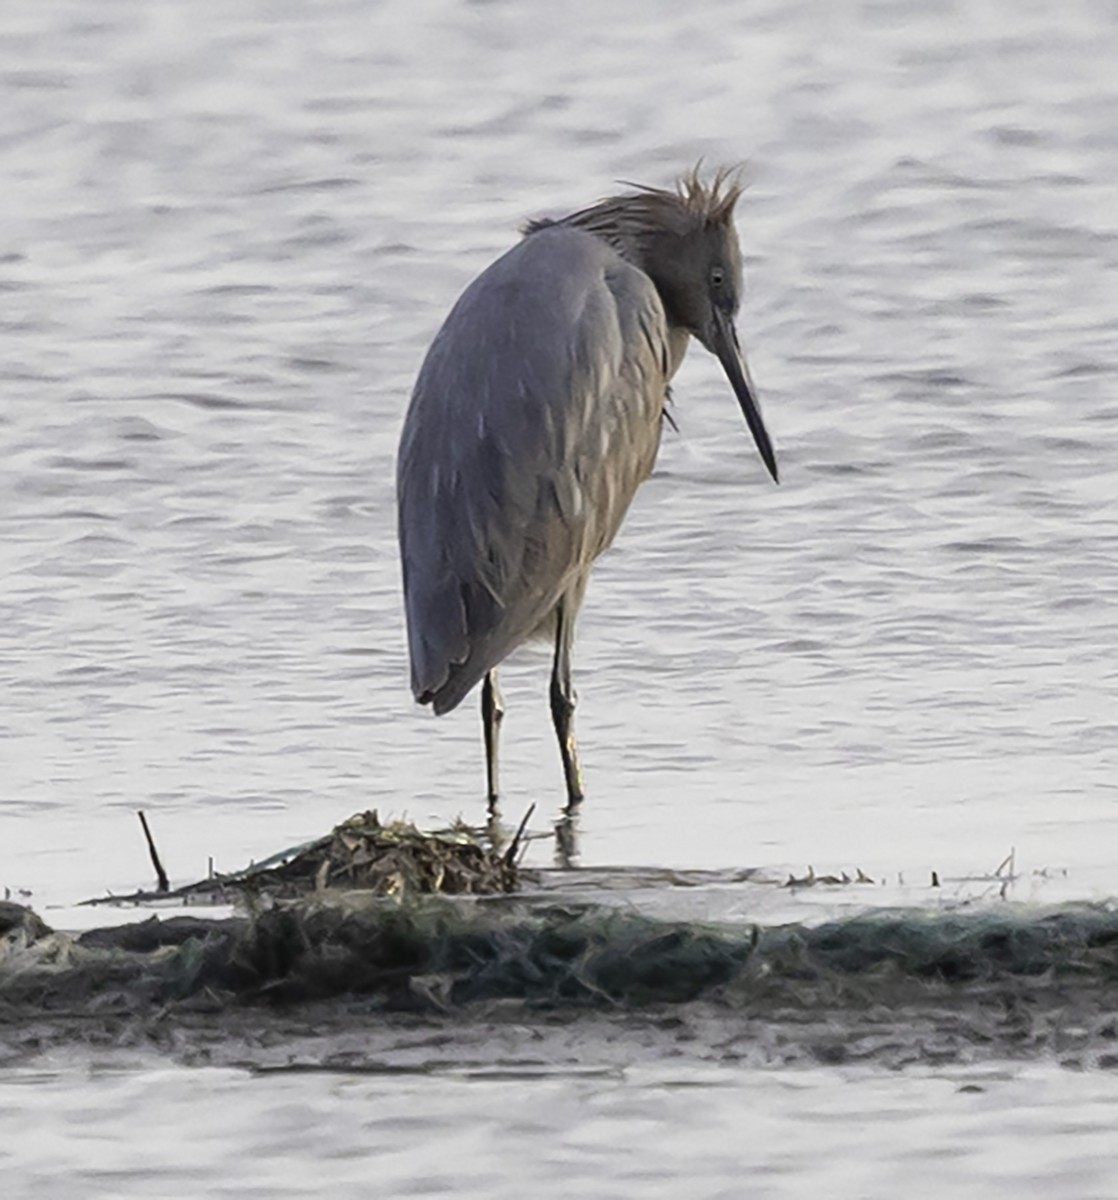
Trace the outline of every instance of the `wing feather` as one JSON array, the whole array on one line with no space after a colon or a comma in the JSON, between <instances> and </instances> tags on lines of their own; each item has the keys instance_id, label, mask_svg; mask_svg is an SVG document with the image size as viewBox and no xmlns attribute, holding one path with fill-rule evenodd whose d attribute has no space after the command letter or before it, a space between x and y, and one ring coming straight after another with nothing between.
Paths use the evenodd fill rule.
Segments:
<instances>
[{"instance_id":1,"label":"wing feather","mask_svg":"<svg viewBox=\"0 0 1118 1200\"><path fill-rule=\"evenodd\" d=\"M579 230L555 225L532 234L475 280L454 307L426 355L406 418L398 462L399 526L414 693L438 711L449 711L494 666L546 621L561 597L576 587L580 592L593 559L611 542L637 487L651 470L658 445L669 363L665 315L652 281L600 240Z\"/></svg>"}]
</instances>

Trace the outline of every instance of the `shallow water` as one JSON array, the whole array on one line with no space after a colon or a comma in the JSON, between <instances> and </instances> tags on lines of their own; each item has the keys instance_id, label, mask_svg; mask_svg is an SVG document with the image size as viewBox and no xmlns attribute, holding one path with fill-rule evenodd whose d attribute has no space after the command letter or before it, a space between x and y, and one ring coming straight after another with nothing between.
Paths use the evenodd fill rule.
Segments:
<instances>
[{"instance_id":1,"label":"shallow water","mask_svg":"<svg viewBox=\"0 0 1118 1200\"><path fill-rule=\"evenodd\" d=\"M353 5L204 7L188 22L172 4L102 6L95 22L79 6L53 2L4 21L6 218L2 447L4 744L9 885L102 887L146 871L130 810L149 809L174 874L237 865L372 805L425 820L478 811L482 772L473 702L438 724L408 699L394 534L392 460L407 392L425 346L461 285L512 238L520 218L586 202L623 177L663 182L691 160L749 158L752 184L740 212L749 288L740 323L784 469L780 488L768 483L716 363L695 349L675 386L679 426L587 597L577 654L581 736L591 798L584 817L585 860L704 866L829 859L879 870L989 869L1015 844L1025 865L1077 870L1090 888L1118 829L1114 780L1115 511L1118 210L1112 176L1115 25L1090 4L1070 8L1053 28L1042 6L989 24L946 6L897 18L870 6L838 19L822 6L713 6L709 21L665 4L618 12L530 18L505 5ZM507 813L560 797L541 650L505 670Z\"/></svg>"},{"instance_id":2,"label":"shallow water","mask_svg":"<svg viewBox=\"0 0 1118 1200\"><path fill-rule=\"evenodd\" d=\"M439 822L480 810L483 771L473 703L437 723L408 698L392 508L393 454L407 394L426 345L461 286L512 239L522 218L584 205L625 179L664 184L691 162L748 159L751 184L739 214L749 285L739 324L782 464L782 486L769 485L717 364L695 349L674 386L679 426L588 593L575 660L589 799L582 822L582 861L864 870L896 883L989 872L1016 846L1019 899L1111 895L1118 808L1114 779L1118 416L1118 191L1114 182L1117 25L1106 3L887 6L798 3L520 6L446 1L198 4L47 1L0 14L0 164L5 182L0 253L0 688L1 882L44 908L149 881L133 809L147 809L172 875L181 880L268 854L367 806ZM271 1081L124 1073L111 1108L105 1076L65 1074L20 1094L64 1130L68 1111L100 1112L102 1193L170 1194L139 1169L130 1125L155 1093L162 1128L244 1122L205 1165L231 1182L239 1142L269 1141L286 1102ZM786 1116L764 1151L806 1174L791 1096L806 1088L853 1164L881 1152L848 1097L878 1095L909 1113L888 1155L897 1171L937 1117L907 1107L941 1082L881 1080L850 1090L828 1075L749 1077L750 1120L769 1106ZM614 1082L616 1130L577 1109L602 1195L636 1189L613 1142L671 1123L702 1137L739 1117L745 1080L655 1094ZM506 814L558 805L561 782L545 707L546 659L537 651L504 671ZM1114 1104L1110 1081L1040 1074L1047 1095L1011 1139L1069 1172L1068 1096L1089 1115ZM497 1123L516 1106L517 1084L430 1086L399 1083L418 1130L460 1121L483 1094ZM489 1125L463 1137L479 1173L510 1166ZM550 1123L513 1141L516 1170L536 1170ZM1004 1153L995 1116L972 1124L978 1156ZM676 1142L660 1143L665 1173L693 1174L695 1158ZM62 1194L37 1180L30 1142L17 1167L27 1194ZM284 1154L306 1166L322 1143L287 1133ZM344 1113L333 1079L299 1101ZM708 1194L736 1189L739 1177L723 1155ZM1032 1085L1027 1074L994 1092L1015 1107ZM415 1195L436 1188L412 1161ZM580 1080L548 1084L576 1101ZM946 1148L936 1169L963 1169ZM209 1085L228 1102L196 1103Z\"/></svg>"},{"instance_id":3,"label":"shallow water","mask_svg":"<svg viewBox=\"0 0 1118 1200\"><path fill-rule=\"evenodd\" d=\"M1075 1075L1051 1068L882 1074L824 1069L777 1075L725 1067L658 1064L600 1071L490 1070L472 1065L433 1074L255 1076L231 1069L168 1070L140 1062L103 1068L94 1062L79 1069L12 1072L0 1083L0 1110L8 1144L0 1154L6 1177L20 1179L25 1196L239 1197L336 1195L501 1197L586 1195L597 1198L758 1196L953 1196L966 1197L1071 1195L1109 1200L1118 1177L1113 1150L1118 1084L1113 1074Z\"/></svg>"}]
</instances>

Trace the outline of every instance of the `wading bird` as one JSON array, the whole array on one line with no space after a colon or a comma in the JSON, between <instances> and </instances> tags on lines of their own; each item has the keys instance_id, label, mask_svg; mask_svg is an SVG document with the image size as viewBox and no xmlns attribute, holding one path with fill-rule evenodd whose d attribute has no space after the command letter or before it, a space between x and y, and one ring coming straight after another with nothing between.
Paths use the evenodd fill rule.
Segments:
<instances>
[{"instance_id":1,"label":"wading bird","mask_svg":"<svg viewBox=\"0 0 1118 1200\"><path fill-rule=\"evenodd\" d=\"M636 490L654 467L671 379L692 336L721 361L769 473L777 480L776 462L733 325L742 282L741 255L732 217L742 186L724 169L704 184L696 168L671 191L642 187L562 218L528 223L521 241L486 269L462 294L429 348L411 398L398 455L398 515L413 693L438 714L449 712L480 682L489 807L498 801L497 741L504 710L496 679L497 665L524 640L541 636L555 639L550 698L571 812L583 799L583 788L573 728L572 649L574 624L593 563L615 537Z\"/></svg>"}]
</instances>

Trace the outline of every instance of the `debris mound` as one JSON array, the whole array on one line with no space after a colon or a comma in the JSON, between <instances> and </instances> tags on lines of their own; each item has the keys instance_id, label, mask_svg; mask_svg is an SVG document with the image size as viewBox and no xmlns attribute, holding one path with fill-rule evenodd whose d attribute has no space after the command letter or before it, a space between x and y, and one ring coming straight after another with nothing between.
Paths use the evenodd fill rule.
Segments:
<instances>
[{"instance_id":1,"label":"debris mound","mask_svg":"<svg viewBox=\"0 0 1118 1200\"><path fill-rule=\"evenodd\" d=\"M507 846L500 845L490 830L471 826L460 820L449 828L425 833L405 819L383 823L376 811L366 811L341 822L326 836L280 852L241 871L219 874L173 889L144 890L125 895L108 895L85 900L86 905L152 904L178 900L187 903L246 903L254 908L263 901L290 900L330 890L356 890L401 900L423 895L487 896L514 893L519 885L518 859L525 823Z\"/></svg>"},{"instance_id":2,"label":"debris mound","mask_svg":"<svg viewBox=\"0 0 1118 1200\"><path fill-rule=\"evenodd\" d=\"M254 892L264 891L274 898L293 898L332 888L363 891L399 899L426 894L451 895L488 895L515 892L517 885L515 846L501 853L472 827L460 822L445 831L423 832L407 821L399 820L383 824L374 810L352 816L337 826L328 837L306 847L287 862L246 873L241 885Z\"/></svg>"}]
</instances>

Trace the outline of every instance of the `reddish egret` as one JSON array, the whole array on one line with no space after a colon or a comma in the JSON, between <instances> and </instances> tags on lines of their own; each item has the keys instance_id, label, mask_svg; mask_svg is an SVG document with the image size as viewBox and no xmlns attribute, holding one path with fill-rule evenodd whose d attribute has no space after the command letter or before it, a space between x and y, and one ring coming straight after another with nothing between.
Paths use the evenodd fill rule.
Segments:
<instances>
[{"instance_id":1,"label":"reddish egret","mask_svg":"<svg viewBox=\"0 0 1118 1200\"><path fill-rule=\"evenodd\" d=\"M560 219L531 222L522 241L486 269L461 295L430 347L418 377L404 426L398 461L399 526L413 692L439 715L451 710L480 682L490 810L498 804L497 743L503 708L495 670L510 652L532 636L554 639L550 697L570 812L584 797L573 727L572 646L575 621L593 563L614 539L637 488L650 474L657 454L669 385L692 335L721 362L765 465L775 481L776 461L735 331L742 276L741 255L732 217L742 187L726 169L705 183L695 169L671 191L643 187Z\"/></svg>"}]
</instances>

